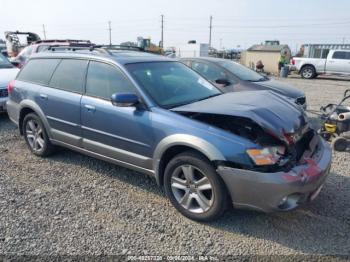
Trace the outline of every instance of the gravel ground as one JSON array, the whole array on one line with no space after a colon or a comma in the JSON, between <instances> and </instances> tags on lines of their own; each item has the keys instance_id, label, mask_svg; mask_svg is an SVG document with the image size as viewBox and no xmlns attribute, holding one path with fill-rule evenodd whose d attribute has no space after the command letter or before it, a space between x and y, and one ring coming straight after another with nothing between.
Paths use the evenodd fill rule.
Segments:
<instances>
[{"instance_id":1,"label":"gravel ground","mask_svg":"<svg viewBox=\"0 0 350 262\"><path fill-rule=\"evenodd\" d=\"M223 218L213 223L202 224L191 221L183 217L172 207L162 191L153 179L141 174L63 149L50 158L42 159L30 154L16 128L4 114L0 117L0 254L51 255L103 255L118 254L149 255L287 255L295 254L330 255L350 255L350 153L335 153L331 173L320 195L313 203L294 211L286 213L264 214L255 212L231 210L226 212ZM304 80L294 77L283 80L305 91L310 109L317 109L322 105L340 100L344 90L350 87L350 81L329 79Z\"/></svg>"}]
</instances>

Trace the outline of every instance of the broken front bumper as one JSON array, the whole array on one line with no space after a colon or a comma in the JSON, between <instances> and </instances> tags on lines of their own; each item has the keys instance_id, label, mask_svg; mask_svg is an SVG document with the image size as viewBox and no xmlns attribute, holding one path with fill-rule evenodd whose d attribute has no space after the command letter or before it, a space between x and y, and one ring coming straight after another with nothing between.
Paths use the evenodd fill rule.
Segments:
<instances>
[{"instance_id":1,"label":"broken front bumper","mask_svg":"<svg viewBox=\"0 0 350 262\"><path fill-rule=\"evenodd\" d=\"M331 147L318 135L313 138L318 142L315 150L310 158L304 158L305 163L294 167L288 172L265 173L222 166L218 167L217 171L223 179L231 196L234 206L238 208L252 209L267 212L289 210L293 209L304 203L314 199L320 191L330 170L332 156Z\"/></svg>"}]
</instances>

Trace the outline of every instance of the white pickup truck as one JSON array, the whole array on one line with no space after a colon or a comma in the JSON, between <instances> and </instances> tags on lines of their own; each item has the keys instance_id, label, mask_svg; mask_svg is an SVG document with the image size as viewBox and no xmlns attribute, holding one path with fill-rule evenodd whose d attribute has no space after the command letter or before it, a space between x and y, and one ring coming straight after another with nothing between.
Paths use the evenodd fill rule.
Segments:
<instances>
[{"instance_id":1,"label":"white pickup truck","mask_svg":"<svg viewBox=\"0 0 350 262\"><path fill-rule=\"evenodd\" d=\"M311 79L316 77L321 74L347 75L350 76L350 50L330 50L326 58L315 58L295 57L292 59L292 63L301 76L303 78L307 79Z\"/></svg>"}]
</instances>

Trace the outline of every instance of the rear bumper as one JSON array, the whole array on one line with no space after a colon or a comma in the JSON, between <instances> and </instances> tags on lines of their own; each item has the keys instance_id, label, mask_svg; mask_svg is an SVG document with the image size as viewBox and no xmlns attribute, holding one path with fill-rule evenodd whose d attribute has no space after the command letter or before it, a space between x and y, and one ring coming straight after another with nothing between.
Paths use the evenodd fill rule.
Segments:
<instances>
[{"instance_id":1,"label":"rear bumper","mask_svg":"<svg viewBox=\"0 0 350 262\"><path fill-rule=\"evenodd\" d=\"M325 181L330 169L332 156L331 148L325 141L318 136L314 136L318 141L317 148L311 158L305 159L306 163L301 165L296 166L288 172L265 173L219 166L217 171L223 179L230 193L233 204L236 208L241 208L257 210L265 212L282 211L290 210L296 208L304 203L312 200L316 197Z\"/></svg>"},{"instance_id":2,"label":"rear bumper","mask_svg":"<svg viewBox=\"0 0 350 262\"><path fill-rule=\"evenodd\" d=\"M6 103L8 99L7 97L0 97L0 112L8 111L6 109Z\"/></svg>"},{"instance_id":3,"label":"rear bumper","mask_svg":"<svg viewBox=\"0 0 350 262\"><path fill-rule=\"evenodd\" d=\"M6 106L8 115L11 121L18 125L19 115L20 108L18 104L9 99L8 101L7 99Z\"/></svg>"}]
</instances>

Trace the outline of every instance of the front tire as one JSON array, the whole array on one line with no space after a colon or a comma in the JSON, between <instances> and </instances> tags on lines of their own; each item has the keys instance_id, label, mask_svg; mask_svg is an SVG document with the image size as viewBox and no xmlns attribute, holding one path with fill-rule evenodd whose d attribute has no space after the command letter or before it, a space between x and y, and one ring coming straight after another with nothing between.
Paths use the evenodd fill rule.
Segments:
<instances>
[{"instance_id":1,"label":"front tire","mask_svg":"<svg viewBox=\"0 0 350 262\"><path fill-rule=\"evenodd\" d=\"M169 162L165 170L164 185L167 196L174 207L183 215L193 220L200 221L209 221L214 220L221 216L225 210L228 197L227 191L224 183L216 172L215 168L211 164L205 157L193 151L187 151L176 156Z\"/></svg>"},{"instance_id":2,"label":"front tire","mask_svg":"<svg viewBox=\"0 0 350 262\"><path fill-rule=\"evenodd\" d=\"M315 68L313 66L307 65L302 68L300 73L302 78L307 79L312 79L316 77L317 76Z\"/></svg>"},{"instance_id":3,"label":"front tire","mask_svg":"<svg viewBox=\"0 0 350 262\"><path fill-rule=\"evenodd\" d=\"M34 113L31 113L26 115L23 121L23 130L25 140L28 146L32 153L38 156L45 157L50 155L54 151L54 147L51 143L48 136L44 126L39 116Z\"/></svg>"}]
</instances>

